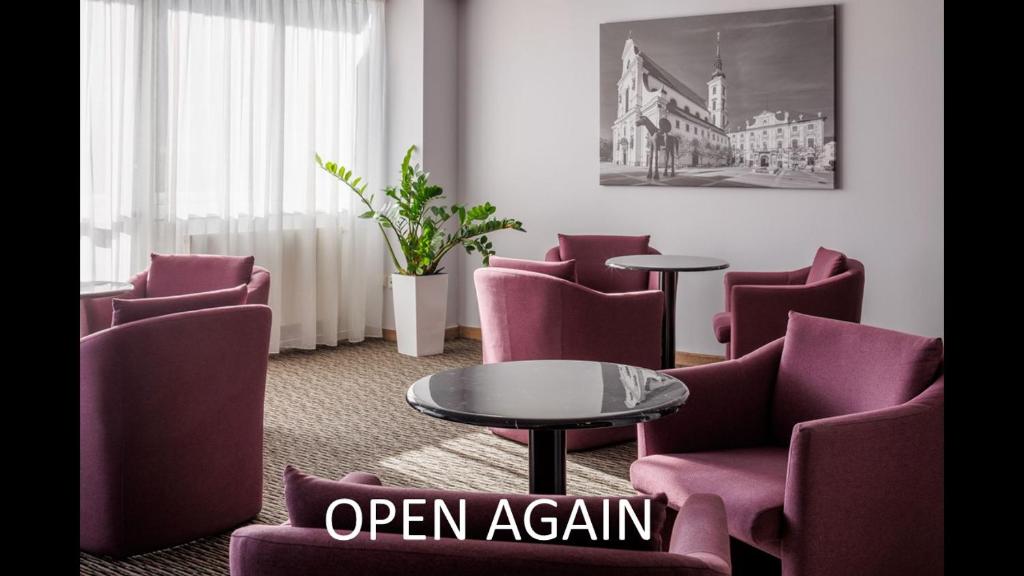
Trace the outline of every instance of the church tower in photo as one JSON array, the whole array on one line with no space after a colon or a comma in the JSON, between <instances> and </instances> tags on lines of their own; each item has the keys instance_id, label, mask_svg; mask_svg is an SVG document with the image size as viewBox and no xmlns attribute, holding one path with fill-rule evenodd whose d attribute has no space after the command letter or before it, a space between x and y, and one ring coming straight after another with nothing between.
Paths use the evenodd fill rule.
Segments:
<instances>
[{"instance_id":1,"label":"church tower in photo","mask_svg":"<svg viewBox=\"0 0 1024 576\"><path fill-rule=\"evenodd\" d=\"M711 115L712 124L718 128L723 129L727 126L728 121L726 103L726 78L723 69L723 65L720 53L720 31L716 35L716 51L715 70L711 80L707 82L708 88L708 108Z\"/></svg>"}]
</instances>

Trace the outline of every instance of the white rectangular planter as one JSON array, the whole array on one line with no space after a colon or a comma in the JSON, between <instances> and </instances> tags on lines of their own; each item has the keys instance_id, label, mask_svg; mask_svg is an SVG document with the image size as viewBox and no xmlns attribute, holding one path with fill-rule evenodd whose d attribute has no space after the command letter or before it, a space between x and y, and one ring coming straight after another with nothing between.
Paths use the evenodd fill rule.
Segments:
<instances>
[{"instance_id":1,"label":"white rectangular planter","mask_svg":"<svg viewBox=\"0 0 1024 576\"><path fill-rule=\"evenodd\" d=\"M400 353L412 356L425 356L443 353L446 322L448 274L441 274L422 276L415 276L392 274L392 284L398 347Z\"/></svg>"}]
</instances>

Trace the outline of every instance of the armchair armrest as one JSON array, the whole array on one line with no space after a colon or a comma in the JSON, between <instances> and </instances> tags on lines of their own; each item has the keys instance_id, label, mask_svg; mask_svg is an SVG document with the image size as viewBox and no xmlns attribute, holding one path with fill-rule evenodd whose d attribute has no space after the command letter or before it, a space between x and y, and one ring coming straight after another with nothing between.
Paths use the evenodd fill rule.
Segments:
<instances>
[{"instance_id":1,"label":"armchair armrest","mask_svg":"<svg viewBox=\"0 0 1024 576\"><path fill-rule=\"evenodd\" d=\"M689 387L690 396L686 404L676 413L660 419L638 425L638 447L639 457L657 454L722 449L758 445L764 443L768 433L771 395L781 356L783 342L781 338L740 359L693 367L664 371L682 381Z\"/></svg>"},{"instance_id":2,"label":"armchair armrest","mask_svg":"<svg viewBox=\"0 0 1024 576\"><path fill-rule=\"evenodd\" d=\"M544 258L545 261L554 262L561 261L560 252L559 246L557 245L546 251Z\"/></svg>"},{"instance_id":3,"label":"armchair armrest","mask_svg":"<svg viewBox=\"0 0 1024 576\"><path fill-rule=\"evenodd\" d=\"M80 338L111 327L112 321L112 296L102 298L81 300L80 323ZM128 281L134 286L131 292L116 296L121 299L145 298L148 275L148 269L133 276Z\"/></svg>"},{"instance_id":4,"label":"armchair armrest","mask_svg":"<svg viewBox=\"0 0 1024 576\"><path fill-rule=\"evenodd\" d=\"M269 301L269 295L271 278L268 270L259 266L254 266L248 285L246 301L247 304L262 304L267 305Z\"/></svg>"},{"instance_id":5,"label":"armchair armrest","mask_svg":"<svg viewBox=\"0 0 1024 576\"><path fill-rule=\"evenodd\" d=\"M790 311L859 323L863 288L863 275L849 271L811 285L738 285L733 287L731 292L732 310L731 343L733 357L739 357L785 334Z\"/></svg>"},{"instance_id":6,"label":"armchair armrest","mask_svg":"<svg viewBox=\"0 0 1024 576\"><path fill-rule=\"evenodd\" d=\"M660 290L660 272L653 271L649 272L648 279L648 290ZM659 255L662 253L654 248L649 246L647 254L655 255Z\"/></svg>"},{"instance_id":7,"label":"armchair armrest","mask_svg":"<svg viewBox=\"0 0 1024 576\"><path fill-rule=\"evenodd\" d=\"M943 574L944 507L943 486L944 377L909 402L894 407L798 423L792 432L784 507L789 532L782 562L788 574L849 576L867 574Z\"/></svg>"},{"instance_id":8,"label":"armchair armrest","mask_svg":"<svg viewBox=\"0 0 1024 576\"><path fill-rule=\"evenodd\" d=\"M128 297L133 298L141 298L146 297L148 281L148 268L138 273L130 278L129 282L134 285L134 289Z\"/></svg>"},{"instance_id":9,"label":"armchair armrest","mask_svg":"<svg viewBox=\"0 0 1024 576\"><path fill-rule=\"evenodd\" d=\"M725 289L725 308L727 312L732 310L732 288L739 285L800 285L804 284L811 268L806 267L792 271L763 271L759 272L749 271L733 271L725 273L723 281Z\"/></svg>"},{"instance_id":10,"label":"armchair armrest","mask_svg":"<svg viewBox=\"0 0 1024 576\"><path fill-rule=\"evenodd\" d=\"M723 574L731 574L730 544L724 503L719 496L711 494L692 494L681 506L674 523L668 552L702 560L706 563L707 568Z\"/></svg>"}]
</instances>

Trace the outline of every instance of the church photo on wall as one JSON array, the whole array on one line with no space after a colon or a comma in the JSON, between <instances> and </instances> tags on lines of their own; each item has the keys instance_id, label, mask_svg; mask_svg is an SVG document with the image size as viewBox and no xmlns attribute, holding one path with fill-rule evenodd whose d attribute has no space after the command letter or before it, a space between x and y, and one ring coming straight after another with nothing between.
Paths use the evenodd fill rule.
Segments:
<instances>
[{"instance_id":1,"label":"church photo on wall","mask_svg":"<svg viewBox=\"0 0 1024 576\"><path fill-rule=\"evenodd\" d=\"M834 189L837 166L835 118L835 5L819 6L600 24L600 184L615 186L647 185Z\"/></svg>"}]
</instances>

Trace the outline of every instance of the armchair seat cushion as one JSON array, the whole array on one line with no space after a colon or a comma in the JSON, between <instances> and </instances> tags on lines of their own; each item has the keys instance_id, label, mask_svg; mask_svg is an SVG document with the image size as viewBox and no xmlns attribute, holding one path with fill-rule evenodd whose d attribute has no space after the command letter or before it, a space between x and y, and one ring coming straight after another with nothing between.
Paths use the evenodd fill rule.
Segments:
<instances>
[{"instance_id":1,"label":"armchair seat cushion","mask_svg":"<svg viewBox=\"0 0 1024 576\"><path fill-rule=\"evenodd\" d=\"M732 315L730 312L722 312L714 315L712 323L715 336L717 341L724 344L730 342Z\"/></svg>"},{"instance_id":2,"label":"armchair seat cushion","mask_svg":"<svg viewBox=\"0 0 1024 576\"><path fill-rule=\"evenodd\" d=\"M653 455L641 458L631 465L630 474L632 485L642 493L650 494L665 493L672 508L678 509L690 495L704 492L718 494L725 504L729 533L734 537L776 556L781 556L781 531L784 524L783 507L785 492L788 452L786 448L771 446L717 451Z\"/></svg>"}]
</instances>

